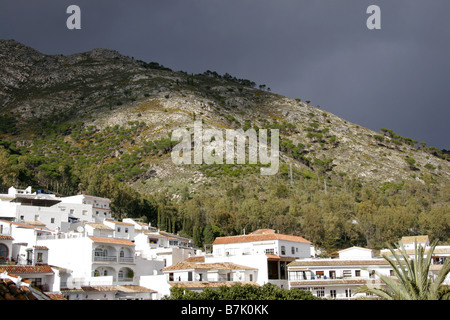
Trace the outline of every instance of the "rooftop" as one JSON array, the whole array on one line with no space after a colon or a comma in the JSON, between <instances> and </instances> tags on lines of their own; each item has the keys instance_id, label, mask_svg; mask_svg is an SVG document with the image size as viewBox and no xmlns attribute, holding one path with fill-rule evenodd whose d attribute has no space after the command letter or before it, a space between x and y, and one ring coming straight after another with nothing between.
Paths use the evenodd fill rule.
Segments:
<instances>
[{"instance_id":1,"label":"rooftop","mask_svg":"<svg viewBox=\"0 0 450 320\"><path fill-rule=\"evenodd\" d=\"M88 238L97 243L103 243L118 244L122 245L135 246L135 245L132 241L128 240L119 239L115 238L107 238L93 237L89 236Z\"/></svg>"},{"instance_id":2,"label":"rooftop","mask_svg":"<svg viewBox=\"0 0 450 320\"><path fill-rule=\"evenodd\" d=\"M220 270L256 270L256 268L249 267L236 264L228 262L214 263L203 263L189 262L183 261L177 263L173 265L162 269L162 271L184 270L195 269L199 269Z\"/></svg>"},{"instance_id":3,"label":"rooftop","mask_svg":"<svg viewBox=\"0 0 450 320\"><path fill-rule=\"evenodd\" d=\"M352 260L330 259L316 259L314 260L297 260L292 262L288 264L288 267L292 267L319 266L350 266L359 265L363 266L374 265L384 265L389 266L388 262L384 259L380 259L358 260Z\"/></svg>"},{"instance_id":4,"label":"rooftop","mask_svg":"<svg viewBox=\"0 0 450 320\"><path fill-rule=\"evenodd\" d=\"M275 230L269 229L259 229L247 235L232 236L222 237L217 237L213 243L213 245L222 244L236 243L251 242L259 241L278 240L290 241L295 242L306 243L311 244L311 242L299 236L280 234L275 232Z\"/></svg>"},{"instance_id":5,"label":"rooftop","mask_svg":"<svg viewBox=\"0 0 450 320\"><path fill-rule=\"evenodd\" d=\"M183 287L189 289L194 289L199 288L197 289L212 288L217 288L223 286L231 287L232 286L236 284L247 285L259 286L259 284L255 282L250 281L246 282L236 282L232 281L222 282L194 282L190 281L192 282L174 282L170 283L171 286L176 287Z\"/></svg>"}]
</instances>

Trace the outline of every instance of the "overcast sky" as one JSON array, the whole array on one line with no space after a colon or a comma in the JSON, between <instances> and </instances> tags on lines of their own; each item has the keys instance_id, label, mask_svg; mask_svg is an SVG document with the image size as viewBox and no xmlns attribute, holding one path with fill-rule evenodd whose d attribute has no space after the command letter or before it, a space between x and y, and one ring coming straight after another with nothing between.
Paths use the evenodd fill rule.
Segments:
<instances>
[{"instance_id":1,"label":"overcast sky","mask_svg":"<svg viewBox=\"0 0 450 320\"><path fill-rule=\"evenodd\" d=\"M166 0L42 0L38 1L0 0L0 39L13 39L47 54L67 54L83 52L96 48L107 48L148 62L155 61L174 70L201 73L208 69L265 84L274 92L293 98L301 98L347 120L377 131L385 126L399 134L439 148L450 149L450 0L444 0ZM70 30L66 28L67 7L74 4L81 8L81 30ZM366 25L368 5L377 4L381 10L381 30L369 30Z\"/></svg>"}]
</instances>

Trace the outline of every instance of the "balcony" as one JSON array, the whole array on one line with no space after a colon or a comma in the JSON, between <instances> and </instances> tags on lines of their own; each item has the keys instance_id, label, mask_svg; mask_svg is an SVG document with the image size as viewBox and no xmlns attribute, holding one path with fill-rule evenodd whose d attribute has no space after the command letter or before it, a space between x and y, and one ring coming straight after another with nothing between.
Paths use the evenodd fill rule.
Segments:
<instances>
[{"instance_id":1,"label":"balcony","mask_svg":"<svg viewBox=\"0 0 450 320\"><path fill-rule=\"evenodd\" d=\"M134 257L123 257L112 255L108 256L102 255L96 255L94 254L93 258L93 262L115 263L134 264Z\"/></svg>"},{"instance_id":2,"label":"balcony","mask_svg":"<svg viewBox=\"0 0 450 320\"><path fill-rule=\"evenodd\" d=\"M118 262L117 256L94 256L93 262Z\"/></svg>"},{"instance_id":3,"label":"balcony","mask_svg":"<svg viewBox=\"0 0 450 320\"><path fill-rule=\"evenodd\" d=\"M2 226L1 224L0 227L0 235L7 236L11 236L11 228Z\"/></svg>"},{"instance_id":4,"label":"balcony","mask_svg":"<svg viewBox=\"0 0 450 320\"><path fill-rule=\"evenodd\" d=\"M119 263L132 263L130 264L134 263L134 257L119 257Z\"/></svg>"}]
</instances>

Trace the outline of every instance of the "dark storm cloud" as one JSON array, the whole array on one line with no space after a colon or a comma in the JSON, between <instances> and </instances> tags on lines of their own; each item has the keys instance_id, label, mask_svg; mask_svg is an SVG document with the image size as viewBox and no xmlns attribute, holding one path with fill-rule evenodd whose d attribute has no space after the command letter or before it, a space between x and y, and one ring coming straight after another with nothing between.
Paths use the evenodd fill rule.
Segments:
<instances>
[{"instance_id":1,"label":"dark storm cloud","mask_svg":"<svg viewBox=\"0 0 450 320\"><path fill-rule=\"evenodd\" d=\"M294 98L310 99L312 103L345 119L378 131L382 127L390 128L398 133L440 148L450 149L449 141L450 61L450 2L446 0L395 0L373 1L357 0L184 0L146 1L90 0L6 1L0 0L0 38L13 38L44 53L67 54L86 51L99 47L117 50L123 54L147 61L156 61L175 70L199 73L209 69L266 84L275 92ZM64 26L67 18L66 9L71 4L78 4L82 11L82 30L71 31ZM366 9L371 3L381 7L381 30L367 30L366 25Z\"/></svg>"}]
</instances>

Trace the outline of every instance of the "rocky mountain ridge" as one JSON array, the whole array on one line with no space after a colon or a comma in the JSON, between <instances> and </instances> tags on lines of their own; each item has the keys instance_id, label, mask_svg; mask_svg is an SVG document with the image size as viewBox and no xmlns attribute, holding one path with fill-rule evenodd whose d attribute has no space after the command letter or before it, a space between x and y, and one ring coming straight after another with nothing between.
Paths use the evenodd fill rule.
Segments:
<instances>
[{"instance_id":1,"label":"rocky mountain ridge","mask_svg":"<svg viewBox=\"0 0 450 320\"><path fill-rule=\"evenodd\" d=\"M265 90L249 80L236 78L228 74L220 75L210 70L196 75L171 70L154 62L149 63L124 56L113 50L95 49L88 52L69 55L47 55L12 40L0 40L0 128L3 138L25 148L36 147L35 139L43 139L55 129L67 147L81 146L84 142L73 137L73 125L77 123L84 129L90 128L89 142L95 145L108 128L135 128L139 123L139 128L129 133L129 138L118 141L95 161L100 164L118 163L125 154L136 154L135 173L124 180L139 190L146 191L159 190L178 184L188 185L194 188L221 176L224 168L201 166L177 166L172 163L168 149L157 154L143 153L147 142L169 138L176 128L193 128L194 120L201 120L205 128L228 129L275 128L280 130L281 174L286 174L286 168L292 165L295 177L317 177L331 179L345 176L379 184L403 181L433 182L447 184L450 176L448 155L432 148L427 148L410 138L401 137L387 129L377 132L352 123L300 99L291 99ZM40 150L45 154L58 154L58 150L44 150L45 142ZM75 159L74 153L70 151L61 155ZM58 131L64 123L69 125L66 131ZM240 178L245 179L245 173L240 172ZM249 171L253 176L257 171Z\"/></svg>"}]
</instances>

